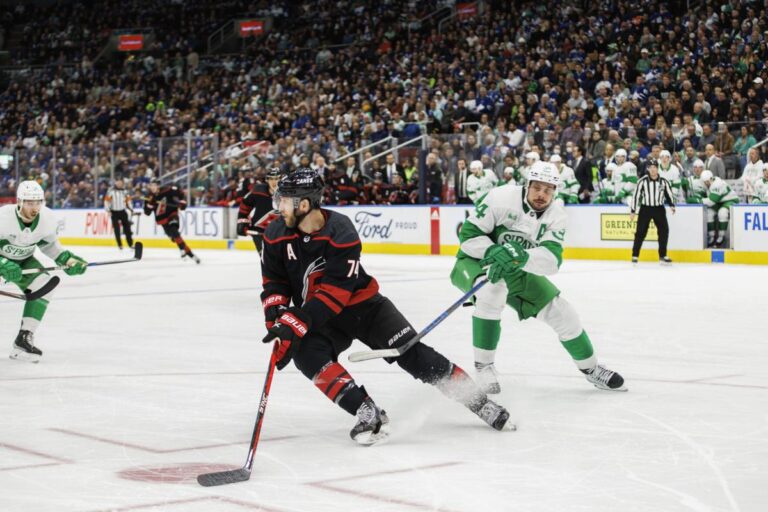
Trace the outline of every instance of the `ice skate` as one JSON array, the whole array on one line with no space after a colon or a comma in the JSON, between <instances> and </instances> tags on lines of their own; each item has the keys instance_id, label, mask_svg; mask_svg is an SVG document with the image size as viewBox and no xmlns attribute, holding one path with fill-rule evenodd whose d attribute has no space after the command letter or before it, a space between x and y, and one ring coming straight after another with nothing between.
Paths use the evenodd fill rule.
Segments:
<instances>
[{"instance_id":1,"label":"ice skate","mask_svg":"<svg viewBox=\"0 0 768 512\"><path fill-rule=\"evenodd\" d=\"M622 376L616 372L609 370L604 366L600 364L589 370L581 370L585 375L587 380L599 389L613 391L627 391L627 389L624 385L624 380Z\"/></svg>"},{"instance_id":2,"label":"ice skate","mask_svg":"<svg viewBox=\"0 0 768 512\"><path fill-rule=\"evenodd\" d=\"M488 399L475 413L490 426L498 431L509 430L516 430L516 426L509 421L510 416L508 411L502 406Z\"/></svg>"},{"instance_id":3,"label":"ice skate","mask_svg":"<svg viewBox=\"0 0 768 512\"><path fill-rule=\"evenodd\" d=\"M34 346L34 334L30 331L24 330L20 330L13 344L11 352L9 356L11 359L27 361L34 363L38 363L42 355L42 351L38 348Z\"/></svg>"},{"instance_id":4,"label":"ice skate","mask_svg":"<svg viewBox=\"0 0 768 512\"><path fill-rule=\"evenodd\" d=\"M660 257L659 261L661 265L671 265L672 263L672 259L667 256L665 256L661 258Z\"/></svg>"},{"instance_id":5,"label":"ice skate","mask_svg":"<svg viewBox=\"0 0 768 512\"><path fill-rule=\"evenodd\" d=\"M475 362L475 366L478 384L483 391L487 394L499 394L501 390L498 380L498 372L496 371L494 363L490 363L486 364Z\"/></svg>"},{"instance_id":6,"label":"ice skate","mask_svg":"<svg viewBox=\"0 0 768 512\"><path fill-rule=\"evenodd\" d=\"M385 411L378 408L371 398L366 398L359 407L356 413L358 421L350 432L351 438L361 445L372 445L388 437L389 433L389 421Z\"/></svg>"}]
</instances>

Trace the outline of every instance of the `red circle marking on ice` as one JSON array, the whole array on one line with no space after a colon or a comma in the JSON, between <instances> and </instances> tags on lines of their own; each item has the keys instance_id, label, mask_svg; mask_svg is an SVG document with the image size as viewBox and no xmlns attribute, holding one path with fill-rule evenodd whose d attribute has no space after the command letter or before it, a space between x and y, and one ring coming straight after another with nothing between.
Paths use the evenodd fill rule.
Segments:
<instances>
[{"instance_id":1,"label":"red circle marking on ice","mask_svg":"<svg viewBox=\"0 0 768 512\"><path fill-rule=\"evenodd\" d=\"M135 481L165 483L184 483L195 482L198 475L206 473L231 470L239 468L239 466L220 464L187 463L174 466L132 468L119 471L117 475L121 478Z\"/></svg>"}]
</instances>

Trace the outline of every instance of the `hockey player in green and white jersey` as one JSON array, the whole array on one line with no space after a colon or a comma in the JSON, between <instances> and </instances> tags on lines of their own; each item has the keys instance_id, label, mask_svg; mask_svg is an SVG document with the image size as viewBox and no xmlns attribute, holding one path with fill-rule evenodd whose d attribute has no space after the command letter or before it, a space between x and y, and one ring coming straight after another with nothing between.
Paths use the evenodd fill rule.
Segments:
<instances>
[{"instance_id":1,"label":"hockey player in green and white jersey","mask_svg":"<svg viewBox=\"0 0 768 512\"><path fill-rule=\"evenodd\" d=\"M692 163L693 175L682 180L682 188L686 197L686 203L693 204L702 204L703 199L708 193L707 189L700 177L704 170L705 165L703 161L699 159L697 159Z\"/></svg>"},{"instance_id":2,"label":"hockey player in green and white jersey","mask_svg":"<svg viewBox=\"0 0 768 512\"><path fill-rule=\"evenodd\" d=\"M676 163L672 162L672 157L670 152L666 150L662 150L659 154L659 163L658 167L659 175L669 181L673 194L673 198L677 203L681 198L682 176L682 170Z\"/></svg>"},{"instance_id":3,"label":"hockey player in green and white jersey","mask_svg":"<svg viewBox=\"0 0 768 512\"><path fill-rule=\"evenodd\" d=\"M579 182L576 180L574 170L570 167L564 164L560 155L555 154L550 157L549 162L555 166L559 173L559 177L560 181L557 192L556 200L562 204L578 204L578 200Z\"/></svg>"},{"instance_id":4,"label":"hockey player in green and white jersey","mask_svg":"<svg viewBox=\"0 0 768 512\"><path fill-rule=\"evenodd\" d=\"M524 185L526 182L529 169L536 163L540 161L540 156L538 152L534 151L530 151L525 154L524 162L523 166L518 167L515 177L515 180L518 185Z\"/></svg>"},{"instance_id":5,"label":"hockey player in green and white jersey","mask_svg":"<svg viewBox=\"0 0 768 512\"><path fill-rule=\"evenodd\" d=\"M25 181L20 183L17 189L17 204L0 207L0 277L17 285L22 291L27 290L35 291L44 286L51 277L47 272L23 274L22 270L44 268L34 255L35 249L39 248L47 256L54 260L57 265L66 267L63 271L69 275L78 275L84 273L87 267L87 262L81 258L62 248L57 238L57 222L52 211L44 205L44 192L36 181ZM24 306L20 330L15 340L9 358L38 362L43 352L34 345L34 334L45 313L49 301L45 297L34 300L28 300Z\"/></svg>"},{"instance_id":6,"label":"hockey player in green and white jersey","mask_svg":"<svg viewBox=\"0 0 768 512\"><path fill-rule=\"evenodd\" d=\"M467 180L467 196L475 203L489 191L497 185L498 178L494 172L490 169L484 169L482 162L478 160L473 160L470 165L470 174Z\"/></svg>"},{"instance_id":7,"label":"hockey player in green and white jersey","mask_svg":"<svg viewBox=\"0 0 768 512\"><path fill-rule=\"evenodd\" d=\"M730 216L730 207L739 202L738 196L722 178L714 177L712 171L706 170L701 173L700 178L707 190L707 195L703 198L702 202L707 208L707 215L708 247L722 247L724 243L724 238L728 228L728 224Z\"/></svg>"},{"instance_id":8,"label":"hockey player in green and white jersey","mask_svg":"<svg viewBox=\"0 0 768 512\"><path fill-rule=\"evenodd\" d=\"M754 181L752 201L752 204L768 204L768 162L763 166L762 177Z\"/></svg>"},{"instance_id":9,"label":"hockey player in green and white jersey","mask_svg":"<svg viewBox=\"0 0 768 512\"><path fill-rule=\"evenodd\" d=\"M599 204L612 204L616 202L615 186L616 185L613 180L613 173L616 171L617 167L614 162L610 162L605 167L606 177L600 181L599 196L595 202Z\"/></svg>"},{"instance_id":10,"label":"hockey player in green and white jersey","mask_svg":"<svg viewBox=\"0 0 768 512\"><path fill-rule=\"evenodd\" d=\"M557 170L549 163L539 162L530 169L526 186L504 186L492 190L478 203L460 230L460 249L451 276L452 283L465 292L487 273L488 283L478 290L475 299L473 318L473 342L476 367L480 381L488 393L499 393L500 389L494 363L501 332L500 320L505 304L514 309L521 320L536 317L554 329L562 344L589 382L601 389L620 391L626 390L622 376L598 363L591 342L574 309L560 294L559 289L544 276L556 274L562 261L562 246L566 231L566 209L553 201L559 181Z\"/></svg>"},{"instance_id":11,"label":"hockey player in green and white jersey","mask_svg":"<svg viewBox=\"0 0 768 512\"><path fill-rule=\"evenodd\" d=\"M613 157L617 167L613 174L613 181L615 185L616 199L616 203L623 203L629 205L637 184L637 168L635 164L627 160L627 154L625 149L618 149Z\"/></svg>"}]
</instances>

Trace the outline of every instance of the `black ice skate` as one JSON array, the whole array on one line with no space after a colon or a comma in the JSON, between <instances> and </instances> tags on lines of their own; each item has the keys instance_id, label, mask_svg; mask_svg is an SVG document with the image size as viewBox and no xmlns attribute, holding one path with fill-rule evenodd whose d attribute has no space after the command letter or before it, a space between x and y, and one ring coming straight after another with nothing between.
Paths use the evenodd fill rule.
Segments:
<instances>
[{"instance_id":1,"label":"black ice skate","mask_svg":"<svg viewBox=\"0 0 768 512\"><path fill-rule=\"evenodd\" d=\"M622 376L616 372L610 370L598 363L593 369L587 370L581 370L585 375L587 380L599 389L614 391L627 391L627 389L624 385L624 380Z\"/></svg>"},{"instance_id":2,"label":"black ice skate","mask_svg":"<svg viewBox=\"0 0 768 512\"><path fill-rule=\"evenodd\" d=\"M378 408L371 398L366 398L359 407L356 413L358 422L350 432L351 438L362 445L371 445L385 439L389 434L389 421L385 411Z\"/></svg>"},{"instance_id":3,"label":"black ice skate","mask_svg":"<svg viewBox=\"0 0 768 512\"><path fill-rule=\"evenodd\" d=\"M502 406L488 399L480 408L473 412L490 426L498 431L507 430L516 430L516 426L509 421L509 412Z\"/></svg>"},{"instance_id":4,"label":"black ice skate","mask_svg":"<svg viewBox=\"0 0 768 512\"><path fill-rule=\"evenodd\" d=\"M42 355L42 351L34 346L34 334L30 331L24 330L20 330L15 340L9 357L12 359L22 360L34 363L38 363Z\"/></svg>"}]
</instances>

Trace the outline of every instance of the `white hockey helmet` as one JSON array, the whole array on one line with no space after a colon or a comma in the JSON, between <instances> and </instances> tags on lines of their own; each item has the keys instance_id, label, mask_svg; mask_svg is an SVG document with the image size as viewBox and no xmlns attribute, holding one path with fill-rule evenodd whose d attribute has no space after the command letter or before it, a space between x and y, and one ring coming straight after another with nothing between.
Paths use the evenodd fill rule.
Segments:
<instances>
[{"instance_id":1,"label":"white hockey helmet","mask_svg":"<svg viewBox=\"0 0 768 512\"><path fill-rule=\"evenodd\" d=\"M705 166L704 162L700 159L695 159L692 165L694 168L698 167L702 168Z\"/></svg>"},{"instance_id":2,"label":"white hockey helmet","mask_svg":"<svg viewBox=\"0 0 768 512\"><path fill-rule=\"evenodd\" d=\"M618 165L613 162L611 162L607 164L605 168L606 172L610 171L613 172L618 168Z\"/></svg>"},{"instance_id":3,"label":"white hockey helmet","mask_svg":"<svg viewBox=\"0 0 768 512\"><path fill-rule=\"evenodd\" d=\"M45 200L43 188L35 181L31 180L20 182L17 188L17 205L21 206L23 201L43 201Z\"/></svg>"},{"instance_id":4,"label":"white hockey helmet","mask_svg":"<svg viewBox=\"0 0 768 512\"><path fill-rule=\"evenodd\" d=\"M503 171L503 175L513 175L514 173L514 168L510 166L506 167L505 167Z\"/></svg>"},{"instance_id":5,"label":"white hockey helmet","mask_svg":"<svg viewBox=\"0 0 768 512\"><path fill-rule=\"evenodd\" d=\"M713 174L710 170L706 170L701 173L700 178L703 182L711 181L713 178Z\"/></svg>"},{"instance_id":6,"label":"white hockey helmet","mask_svg":"<svg viewBox=\"0 0 768 512\"><path fill-rule=\"evenodd\" d=\"M554 154L550 156L549 161L551 163L557 164L562 162L562 160L561 156L557 154Z\"/></svg>"},{"instance_id":7,"label":"white hockey helmet","mask_svg":"<svg viewBox=\"0 0 768 512\"><path fill-rule=\"evenodd\" d=\"M530 160L531 162L532 163L528 165L533 165L533 163L540 161L540 157L539 153L534 151L529 151L531 152L526 153L525 158L526 160Z\"/></svg>"},{"instance_id":8,"label":"white hockey helmet","mask_svg":"<svg viewBox=\"0 0 768 512\"><path fill-rule=\"evenodd\" d=\"M555 166L547 162L537 162L528 170L527 183L529 185L532 181L536 181L554 185L556 187L559 185L560 181L559 173Z\"/></svg>"},{"instance_id":9,"label":"white hockey helmet","mask_svg":"<svg viewBox=\"0 0 768 512\"><path fill-rule=\"evenodd\" d=\"M483 165L481 161L479 160L474 160L470 163L469 167L470 171L479 170L483 171Z\"/></svg>"},{"instance_id":10,"label":"white hockey helmet","mask_svg":"<svg viewBox=\"0 0 768 512\"><path fill-rule=\"evenodd\" d=\"M671 153L667 150L662 150L659 154L659 159L666 158L664 157L672 159L671 158Z\"/></svg>"},{"instance_id":11,"label":"white hockey helmet","mask_svg":"<svg viewBox=\"0 0 768 512\"><path fill-rule=\"evenodd\" d=\"M621 157L624 158L626 162L627 154L627 153L625 149L621 148L619 149L617 149L614 155L614 159L615 158Z\"/></svg>"}]
</instances>

